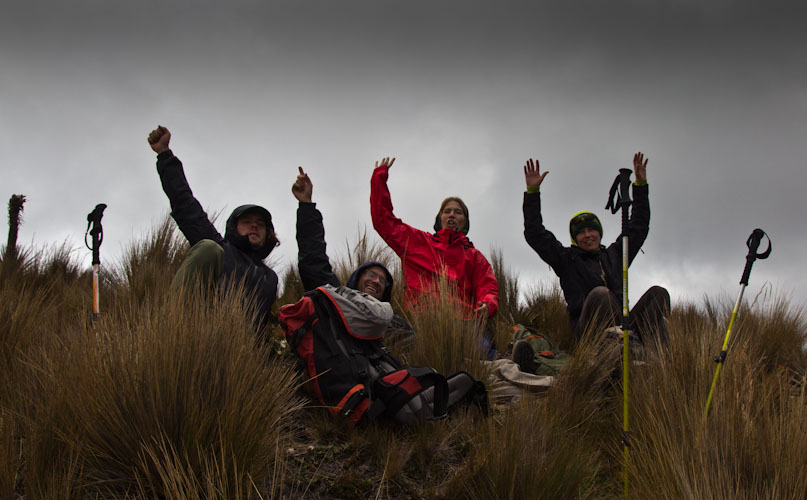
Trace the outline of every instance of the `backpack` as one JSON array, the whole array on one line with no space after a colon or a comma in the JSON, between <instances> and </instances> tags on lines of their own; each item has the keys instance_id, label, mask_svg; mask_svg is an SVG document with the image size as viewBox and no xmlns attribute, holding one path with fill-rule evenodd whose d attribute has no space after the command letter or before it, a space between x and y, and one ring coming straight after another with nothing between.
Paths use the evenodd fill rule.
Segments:
<instances>
[{"instance_id":1,"label":"backpack","mask_svg":"<svg viewBox=\"0 0 807 500\"><path fill-rule=\"evenodd\" d=\"M557 374L560 370L571 358L569 354L561 350L548 338L540 334L536 329L519 324L512 325L511 345L515 345L518 341L522 340L528 343L534 352L533 360L534 369L530 371L536 375L546 375L553 376Z\"/></svg>"},{"instance_id":2,"label":"backpack","mask_svg":"<svg viewBox=\"0 0 807 500\"><path fill-rule=\"evenodd\" d=\"M393 314L391 305L350 288L324 285L306 293L297 303L282 306L277 313L288 343L298 359L303 373L309 377L309 387L317 399L334 415L345 419L349 425L354 425L363 419L370 420L388 418L400 423L412 424L425 419L437 419L445 417L449 407L463 400L476 401L486 409L487 397L484 385L463 371L447 378L429 367L405 367L384 348L383 338L390 324Z\"/></svg>"}]
</instances>

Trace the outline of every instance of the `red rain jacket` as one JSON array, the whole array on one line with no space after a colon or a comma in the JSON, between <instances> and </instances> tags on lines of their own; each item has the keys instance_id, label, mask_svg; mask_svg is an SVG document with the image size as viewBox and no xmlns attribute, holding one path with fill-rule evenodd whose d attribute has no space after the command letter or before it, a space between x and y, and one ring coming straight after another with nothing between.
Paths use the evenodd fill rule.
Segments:
<instances>
[{"instance_id":1,"label":"red rain jacket","mask_svg":"<svg viewBox=\"0 0 807 500\"><path fill-rule=\"evenodd\" d=\"M489 316L493 318L498 308L498 284L490 264L481 252L476 249L465 234L447 228L433 234L414 228L404 223L393 214L393 207L387 183L388 167L375 168L372 176L370 201L373 226L382 238L402 260L404 278L406 285L404 307L408 310L416 309L416 305L426 296L434 293L435 279L443 273L450 283L455 284L466 310L466 319L472 317L472 312L480 301L487 303Z\"/></svg>"}]
</instances>

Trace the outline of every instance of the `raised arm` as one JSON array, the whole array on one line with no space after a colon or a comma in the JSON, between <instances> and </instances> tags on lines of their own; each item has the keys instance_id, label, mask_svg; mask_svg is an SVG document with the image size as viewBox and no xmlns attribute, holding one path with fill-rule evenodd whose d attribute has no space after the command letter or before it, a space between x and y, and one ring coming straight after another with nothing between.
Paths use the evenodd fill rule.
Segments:
<instances>
[{"instance_id":1,"label":"raised arm","mask_svg":"<svg viewBox=\"0 0 807 500\"><path fill-rule=\"evenodd\" d=\"M389 169L396 159L384 158L376 163L371 180L371 192L370 196L371 216L374 228L385 242L389 245L396 254L400 256L405 254L410 237L420 231L406 224L394 215L391 197L387 184Z\"/></svg>"},{"instance_id":2,"label":"raised arm","mask_svg":"<svg viewBox=\"0 0 807 500\"><path fill-rule=\"evenodd\" d=\"M298 269L305 290L308 291L325 284L340 286L339 280L333 272L326 252L325 231L322 216L312 201L313 185L308 175L303 171L302 167L298 167L299 173L295 182L292 186L292 193L299 202L297 216Z\"/></svg>"},{"instance_id":3,"label":"raised arm","mask_svg":"<svg viewBox=\"0 0 807 500\"><path fill-rule=\"evenodd\" d=\"M180 230L189 242L192 245L203 239L210 239L217 242L221 242L222 238L209 219L198 200L194 197L184 173L182 164L169 148L171 136L170 132L165 126L159 126L148 135L148 142L153 150L157 153L157 170L160 177L163 189L169 200L171 208L171 214L177 223Z\"/></svg>"},{"instance_id":4,"label":"raised arm","mask_svg":"<svg viewBox=\"0 0 807 500\"><path fill-rule=\"evenodd\" d=\"M523 201L524 233L525 239L530 246L541 258L555 270L559 269L561 254L564 248L554 235L544 227L541 212L541 196L538 189L543 182L548 172L540 173L539 162L529 159L523 168L527 187Z\"/></svg>"},{"instance_id":5,"label":"raised arm","mask_svg":"<svg viewBox=\"0 0 807 500\"><path fill-rule=\"evenodd\" d=\"M649 188L647 182L647 172L646 172L648 161L641 152L637 152L634 156L633 161L634 171L636 178L633 188L633 193L634 199L631 208L631 215L628 224L627 231L629 239L629 262L632 262L640 250L649 232L650 212L648 192Z\"/></svg>"}]
</instances>

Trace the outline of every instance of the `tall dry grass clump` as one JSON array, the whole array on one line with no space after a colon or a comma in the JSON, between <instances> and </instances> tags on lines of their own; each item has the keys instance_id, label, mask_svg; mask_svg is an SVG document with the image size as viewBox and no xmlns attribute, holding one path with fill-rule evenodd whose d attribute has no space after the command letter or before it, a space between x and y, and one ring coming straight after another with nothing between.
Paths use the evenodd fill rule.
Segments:
<instances>
[{"instance_id":1,"label":"tall dry grass clump","mask_svg":"<svg viewBox=\"0 0 807 500\"><path fill-rule=\"evenodd\" d=\"M509 325L515 323L519 315L520 306L519 303L519 285L518 278L505 264L502 250L495 248L491 250L491 256L490 263L497 280L499 289L499 305L497 317L500 321Z\"/></svg>"},{"instance_id":2,"label":"tall dry grass clump","mask_svg":"<svg viewBox=\"0 0 807 500\"><path fill-rule=\"evenodd\" d=\"M421 301L407 316L415 330L416 334L407 356L408 364L431 367L439 372L448 375L461 371L466 371L476 378L483 380L487 377L488 369L480 360L487 355L487 351L483 346L483 330L486 325L485 321L480 319L463 319L466 312L455 286L443 276L431 283L432 291L429 296L434 299Z\"/></svg>"},{"instance_id":3,"label":"tall dry grass clump","mask_svg":"<svg viewBox=\"0 0 807 500\"><path fill-rule=\"evenodd\" d=\"M141 304L148 297L154 297L168 294L172 279L188 252L189 246L183 236L179 233L173 220L166 216L155 229L141 239L130 243L124 251L121 264L114 266L107 266L106 277L113 291L123 291L127 297L122 300Z\"/></svg>"},{"instance_id":4,"label":"tall dry grass clump","mask_svg":"<svg viewBox=\"0 0 807 500\"><path fill-rule=\"evenodd\" d=\"M606 490L600 475L600 457L595 446L584 439L585 434L570 421L559 418L547 403L527 394L519 404L507 409L481 423L474 432L471 452L464 469L452 481L453 498L482 499L528 498L533 499L578 498L601 498Z\"/></svg>"},{"instance_id":5,"label":"tall dry grass clump","mask_svg":"<svg viewBox=\"0 0 807 500\"><path fill-rule=\"evenodd\" d=\"M630 474L638 496L651 495L662 498L803 498L807 483L803 468L807 460L807 409L804 391L807 360L803 347L806 327L802 310L792 308L782 298L765 297L758 303L742 307L734 327L726 361L717 384L710 414L704 415L705 405L715 368L714 357L719 353L731 309L727 304L720 308L711 303L717 321L688 309L672 316L670 349L658 355L650 368L634 379L632 399L636 437Z\"/></svg>"},{"instance_id":6,"label":"tall dry grass clump","mask_svg":"<svg viewBox=\"0 0 807 500\"><path fill-rule=\"evenodd\" d=\"M494 332L500 355L507 355L511 321L536 328L574 355L541 396L525 394L520 403L492 406L486 416L472 407L452 412L446 419L409 427L373 422L347 429L316 404L303 410L292 355L278 355L257 340L248 302L241 293L170 292L170 282L188 247L168 221L131 246L121 264L102 262L101 316L91 321L91 275L73 261L74 252L64 247L19 251L14 266L0 264L0 498L471 498L618 498L623 490L621 348L601 332L591 332L578 342L569 328L564 299L557 287L536 288L519 298L517 277L508 269L500 252L494 251L491 259L502 292L499 318L486 326ZM675 306L669 321L670 345L648 345L631 355L646 362L631 367L630 395L631 439L629 470L630 498L803 498L807 483L804 466L807 461L807 364L805 312L766 290L741 306L709 416L704 415L704 405L733 304L718 300ZM453 284L437 279L432 300L422 301L415 313L401 312L404 284L398 259L382 245L370 245L365 235L334 268L343 282L358 265L371 259L386 264L396 277L393 307L411 321L417 334L401 351L406 364L429 366L446 375L462 370L485 382L489 369L481 359L481 323L466 320ZM285 294L279 303L296 301L303 290L293 269L283 279Z\"/></svg>"},{"instance_id":7,"label":"tall dry grass clump","mask_svg":"<svg viewBox=\"0 0 807 500\"><path fill-rule=\"evenodd\" d=\"M284 443L290 439L289 419L300 403L295 393L298 382L291 363L274 357L257 343L251 316L240 293L202 297L199 293L168 294L167 256L176 256L172 229L162 226L147 244L140 245L123 267L125 275L102 291L106 305L97 321L89 322L89 299L77 309L72 302L48 302L53 285L27 288L18 278L2 280L0 292L5 299L14 294L16 300L3 300L0 307L3 355L17 362L3 364L4 375L0 403L0 497L23 495L32 498L203 498L248 498L273 496L283 481L273 481L273 470L282 466ZM81 289L90 285L82 279L60 289L64 297L85 295ZM38 266L40 276L53 266Z\"/></svg>"},{"instance_id":8,"label":"tall dry grass clump","mask_svg":"<svg viewBox=\"0 0 807 500\"><path fill-rule=\"evenodd\" d=\"M371 261L381 262L392 273L394 278L398 277L395 272L400 266L400 261L388 246L382 242L374 241L367 236L366 229L357 232L355 243L345 242L345 249L343 255L335 260L334 270L341 283L346 283L350 275L356 268L365 263Z\"/></svg>"}]
</instances>

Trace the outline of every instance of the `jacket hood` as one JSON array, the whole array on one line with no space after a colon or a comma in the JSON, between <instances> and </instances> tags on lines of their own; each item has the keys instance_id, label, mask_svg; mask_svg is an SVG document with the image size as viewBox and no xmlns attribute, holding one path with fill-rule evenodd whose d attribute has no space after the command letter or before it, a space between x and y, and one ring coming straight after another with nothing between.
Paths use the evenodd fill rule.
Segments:
<instances>
[{"instance_id":1,"label":"jacket hood","mask_svg":"<svg viewBox=\"0 0 807 500\"><path fill-rule=\"evenodd\" d=\"M253 256L261 261L266 258L279 243L274 235L274 229L270 212L259 205L247 204L238 207L233 211L227 220L225 231L225 239L243 252ZM248 212L252 212L261 215L265 221L267 232L266 240L263 246L257 249L252 248L247 236L240 235L237 231L237 219Z\"/></svg>"},{"instance_id":2,"label":"jacket hood","mask_svg":"<svg viewBox=\"0 0 807 500\"><path fill-rule=\"evenodd\" d=\"M356 268L347 280L346 286L353 289L358 290L358 282L361 275L367 268L375 266L381 267L384 271L387 279L387 284L380 300L388 303L391 299L391 294L394 283L393 277L387 268L379 262L375 261L368 261Z\"/></svg>"}]
</instances>

